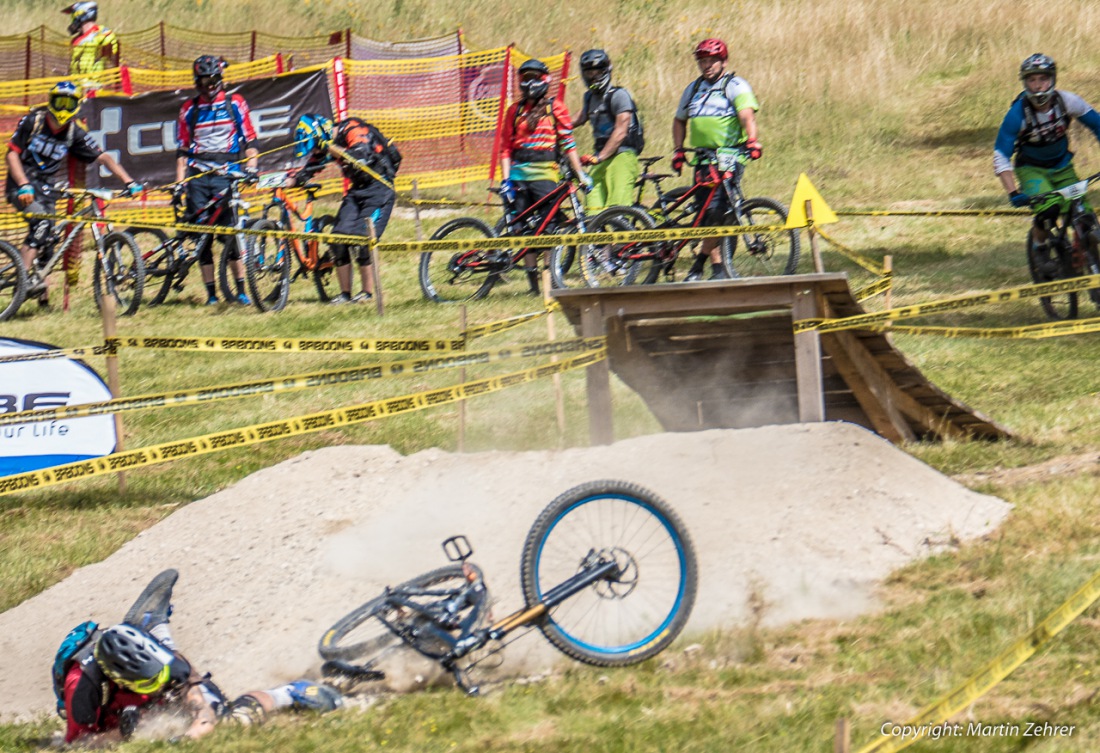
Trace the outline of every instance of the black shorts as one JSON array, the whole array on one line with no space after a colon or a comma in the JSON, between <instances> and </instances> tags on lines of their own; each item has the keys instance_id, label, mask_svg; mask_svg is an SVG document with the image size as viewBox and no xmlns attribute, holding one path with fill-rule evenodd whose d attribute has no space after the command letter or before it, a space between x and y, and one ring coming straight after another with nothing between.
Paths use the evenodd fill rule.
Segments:
<instances>
[{"instance_id":1,"label":"black shorts","mask_svg":"<svg viewBox=\"0 0 1100 753\"><path fill-rule=\"evenodd\" d=\"M229 191L233 181L226 175L206 174L189 180L186 184L186 213L184 217L185 222L210 225L220 227L234 227L236 218L234 210L228 205ZM240 260L240 252L234 235L216 235L215 238L224 244L229 260ZM200 265L213 265L212 243L203 243L200 253ZM226 192L224 200L212 206L206 206L223 191Z\"/></svg>"},{"instance_id":2,"label":"black shorts","mask_svg":"<svg viewBox=\"0 0 1100 753\"><path fill-rule=\"evenodd\" d=\"M395 201L394 193L386 189L384 194L374 190L363 192L352 190L346 194L340 206L332 232L338 234L369 236L368 220L373 221L376 238L381 238L388 224ZM348 244L336 243L332 245L334 261L338 267L350 263L350 252ZM361 265L369 265L371 261L369 245L356 245L357 262Z\"/></svg>"}]
</instances>

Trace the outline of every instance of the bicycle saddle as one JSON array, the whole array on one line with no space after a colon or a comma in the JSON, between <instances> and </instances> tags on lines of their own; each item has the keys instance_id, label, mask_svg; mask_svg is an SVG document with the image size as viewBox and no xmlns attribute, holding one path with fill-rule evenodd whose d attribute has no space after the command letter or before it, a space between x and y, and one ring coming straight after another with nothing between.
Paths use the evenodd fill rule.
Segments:
<instances>
[{"instance_id":1,"label":"bicycle saddle","mask_svg":"<svg viewBox=\"0 0 1100 753\"><path fill-rule=\"evenodd\" d=\"M642 173L635 182L635 187L639 187L648 181L657 181L676 177L670 173Z\"/></svg>"}]
</instances>

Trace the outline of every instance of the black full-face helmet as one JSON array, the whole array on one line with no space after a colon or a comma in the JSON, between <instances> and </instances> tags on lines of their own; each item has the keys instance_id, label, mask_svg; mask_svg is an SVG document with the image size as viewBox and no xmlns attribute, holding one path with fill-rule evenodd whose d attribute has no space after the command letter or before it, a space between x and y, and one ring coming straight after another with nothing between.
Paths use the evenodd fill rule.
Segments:
<instances>
[{"instance_id":1,"label":"black full-face helmet","mask_svg":"<svg viewBox=\"0 0 1100 753\"><path fill-rule=\"evenodd\" d=\"M583 79L588 89L597 94L605 94L610 86L612 66L611 59L603 49L592 49L586 51L581 55L580 64Z\"/></svg>"},{"instance_id":2,"label":"black full-face helmet","mask_svg":"<svg viewBox=\"0 0 1100 753\"><path fill-rule=\"evenodd\" d=\"M549 68L542 61L535 59L529 59L519 66L519 71L521 92L524 98L530 101L537 101L542 99L548 91L550 82L550 75Z\"/></svg>"},{"instance_id":3,"label":"black full-face helmet","mask_svg":"<svg viewBox=\"0 0 1100 753\"><path fill-rule=\"evenodd\" d=\"M209 98L215 96L223 87L223 74L225 63L223 59L210 55L202 55L193 62L193 77L196 88L199 92Z\"/></svg>"},{"instance_id":4,"label":"black full-face helmet","mask_svg":"<svg viewBox=\"0 0 1100 753\"><path fill-rule=\"evenodd\" d=\"M1028 57L1021 63L1019 75L1020 80L1025 83L1025 95L1032 105L1039 107L1046 105L1053 96L1056 84L1057 67L1055 61L1045 54L1037 53ZM1031 92L1026 85L1027 77L1037 73L1050 75L1052 84L1045 91L1037 92Z\"/></svg>"}]
</instances>

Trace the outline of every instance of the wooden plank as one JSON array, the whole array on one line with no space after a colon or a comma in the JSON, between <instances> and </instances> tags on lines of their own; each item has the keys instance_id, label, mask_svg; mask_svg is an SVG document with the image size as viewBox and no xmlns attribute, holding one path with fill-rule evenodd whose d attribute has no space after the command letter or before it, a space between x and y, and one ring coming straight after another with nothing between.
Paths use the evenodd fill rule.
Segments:
<instances>
[{"instance_id":1,"label":"wooden plank","mask_svg":"<svg viewBox=\"0 0 1100 753\"><path fill-rule=\"evenodd\" d=\"M881 371L874 369L860 368L854 355L848 349L862 350L856 338L844 338L845 332L830 332L822 336L822 345L851 389L854 397L866 415L875 431L891 442L914 441L916 437L904 416L895 406Z\"/></svg>"},{"instance_id":2,"label":"wooden plank","mask_svg":"<svg viewBox=\"0 0 1100 753\"><path fill-rule=\"evenodd\" d=\"M815 422L824 421L825 417L822 382L820 335L815 329L794 334L795 360L798 388L799 417L802 422ZM792 317L795 321L819 316L819 308L817 299L812 288L799 289L795 294L792 309Z\"/></svg>"},{"instance_id":3,"label":"wooden plank","mask_svg":"<svg viewBox=\"0 0 1100 753\"><path fill-rule=\"evenodd\" d=\"M610 385L610 372L608 360L604 359L586 367L586 388L588 403L590 441L591 445L610 444L614 438ZM600 300L594 300L581 311L581 329L583 337L597 337L606 335L604 315Z\"/></svg>"}]
</instances>

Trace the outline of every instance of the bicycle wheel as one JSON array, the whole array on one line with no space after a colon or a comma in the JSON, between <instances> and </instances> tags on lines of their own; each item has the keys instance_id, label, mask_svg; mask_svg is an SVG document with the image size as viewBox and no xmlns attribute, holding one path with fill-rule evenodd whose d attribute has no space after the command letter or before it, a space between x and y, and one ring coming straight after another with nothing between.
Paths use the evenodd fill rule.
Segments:
<instances>
[{"instance_id":1,"label":"bicycle wheel","mask_svg":"<svg viewBox=\"0 0 1100 753\"><path fill-rule=\"evenodd\" d=\"M797 229L774 234L758 233L731 237L732 276L748 277L755 276L776 276L793 274L797 267L800 254L800 238ZM754 197L743 202L740 209L742 225L785 225L788 211L781 203L767 197Z\"/></svg>"},{"instance_id":2,"label":"bicycle wheel","mask_svg":"<svg viewBox=\"0 0 1100 753\"><path fill-rule=\"evenodd\" d=\"M419 272L420 285L425 298L435 302L455 302L484 298L496 282L499 276L493 269L494 263L505 252L485 251L474 248L466 250L429 252L421 254ZM493 231L483 221L470 217L461 217L445 223L432 235L431 240L476 240L495 237Z\"/></svg>"},{"instance_id":3,"label":"bicycle wheel","mask_svg":"<svg viewBox=\"0 0 1100 753\"><path fill-rule=\"evenodd\" d=\"M330 247L327 243L318 247L318 256L317 265L312 272L313 280L321 303L327 303L340 293L339 286L335 271L334 256ZM316 229L317 233L331 233L336 221L332 215L324 215L317 220Z\"/></svg>"},{"instance_id":4,"label":"bicycle wheel","mask_svg":"<svg viewBox=\"0 0 1100 753\"><path fill-rule=\"evenodd\" d=\"M1053 241L1036 245L1029 231L1027 243L1027 252L1028 266L1032 279L1036 283L1050 282L1074 276L1069 261L1069 255ZM1040 304L1047 316L1053 320L1063 320L1076 318L1078 314L1078 295L1075 291L1039 298Z\"/></svg>"},{"instance_id":5,"label":"bicycle wheel","mask_svg":"<svg viewBox=\"0 0 1100 753\"><path fill-rule=\"evenodd\" d=\"M13 317L20 307L25 299L28 284L26 272L19 250L14 246L4 241L0 241L0 321L4 321Z\"/></svg>"},{"instance_id":6,"label":"bicycle wheel","mask_svg":"<svg viewBox=\"0 0 1100 753\"><path fill-rule=\"evenodd\" d=\"M145 280L145 271L142 252L135 240L125 232L115 231L104 236L95 263L93 275L93 287L95 302L101 309L105 295L112 295L117 303L117 314L123 316L131 316L140 308Z\"/></svg>"},{"instance_id":7,"label":"bicycle wheel","mask_svg":"<svg viewBox=\"0 0 1100 753\"><path fill-rule=\"evenodd\" d=\"M693 545L680 519L663 500L642 487L628 482L601 480L582 484L563 493L539 515L527 536L522 554L521 581L527 605L536 605L551 589L578 574L594 554L617 561L621 574L612 580L601 580L553 608L539 626L544 635L559 650L578 661L599 666L630 665L652 657L669 645L681 632L691 612L697 588L697 565Z\"/></svg>"},{"instance_id":8,"label":"bicycle wheel","mask_svg":"<svg viewBox=\"0 0 1100 753\"><path fill-rule=\"evenodd\" d=\"M246 277L253 304L262 312L279 312L286 306L289 296L291 261L294 255L287 240L264 236L248 235L248 252L245 257L245 265ZM277 223L267 219L261 219L249 225L249 229L259 231L276 230L280 229Z\"/></svg>"},{"instance_id":9,"label":"bicycle wheel","mask_svg":"<svg viewBox=\"0 0 1100 753\"><path fill-rule=\"evenodd\" d=\"M624 286L636 283L640 271L645 265L651 263L652 244L635 242L593 244L585 246L579 262L580 271L586 286L591 288ZM603 211L589 222L590 232L617 232L652 229L655 225L652 217L647 213L632 207L613 207Z\"/></svg>"},{"instance_id":10,"label":"bicycle wheel","mask_svg":"<svg viewBox=\"0 0 1100 753\"><path fill-rule=\"evenodd\" d=\"M249 247L247 236L240 235L228 236L220 235L209 241L212 245L220 241L216 239L228 239L227 243L222 247L218 260L217 271L217 280L224 302L236 302L239 294L245 292L245 281L241 280L241 284L237 284L235 276L236 272L230 270L230 250L235 243L242 263L247 269L247 259Z\"/></svg>"},{"instance_id":11,"label":"bicycle wheel","mask_svg":"<svg viewBox=\"0 0 1100 753\"><path fill-rule=\"evenodd\" d=\"M146 301L147 305L154 306L163 302L172 286L177 244L169 239L165 232L159 229L129 228L125 231L138 244L144 264L145 272L145 289L142 294L152 293L152 297Z\"/></svg>"},{"instance_id":12,"label":"bicycle wheel","mask_svg":"<svg viewBox=\"0 0 1100 753\"><path fill-rule=\"evenodd\" d=\"M391 588L388 592L367 602L335 623L319 641L318 651L325 660L357 661L368 667L395 647L405 644L432 658L440 658L450 650L452 643L444 635L455 638L480 626L486 621L488 612L488 592L482 591L474 601L458 612L460 628L450 631L443 631L424 616L404 607L394 605L388 595L400 595L418 604L426 605L446 598L446 592L455 592L469 584L462 565L456 564L434 570ZM475 564L467 563L480 579L482 573ZM431 594L416 594L417 590L431 590Z\"/></svg>"}]
</instances>

